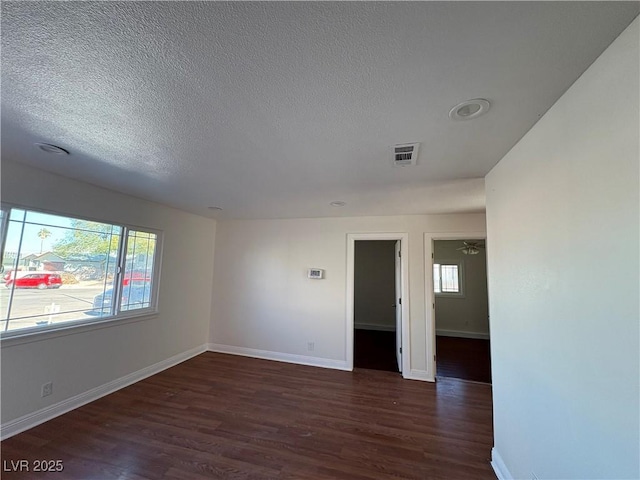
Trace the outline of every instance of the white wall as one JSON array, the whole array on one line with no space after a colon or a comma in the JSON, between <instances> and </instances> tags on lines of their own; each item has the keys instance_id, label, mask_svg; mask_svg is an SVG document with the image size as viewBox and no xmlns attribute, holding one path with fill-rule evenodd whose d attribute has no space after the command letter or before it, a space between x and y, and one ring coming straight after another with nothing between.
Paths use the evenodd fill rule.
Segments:
<instances>
[{"instance_id":1,"label":"white wall","mask_svg":"<svg viewBox=\"0 0 640 480\"><path fill-rule=\"evenodd\" d=\"M216 227L215 221L48 173L2 160L2 201L74 215L155 228L164 231L162 270L159 297L159 314L137 322L26 343L16 343L14 339L3 340L1 349L2 369L2 424L69 398L186 351L206 344L210 320L214 242ZM40 395L41 385L48 381L54 382L54 395L43 399Z\"/></svg>"},{"instance_id":2,"label":"white wall","mask_svg":"<svg viewBox=\"0 0 640 480\"><path fill-rule=\"evenodd\" d=\"M486 250L480 247L478 255L466 255L457 249L463 246L463 240L435 240L434 245L434 258L436 263L441 263L448 260L461 261L463 267L464 297L435 295L436 333L440 335L447 335L474 338L489 338L488 298L487 285ZM465 239L472 241L478 241L481 245L485 244L485 239Z\"/></svg>"},{"instance_id":3,"label":"white wall","mask_svg":"<svg viewBox=\"0 0 640 480\"><path fill-rule=\"evenodd\" d=\"M348 233L407 232L409 237L410 366L412 370L427 371L427 328L425 311L424 232L485 232L485 214L462 215L402 216L236 221L222 221L217 224L211 340L215 348L233 347L317 358L319 364L330 362L335 366L346 366L346 254ZM326 268L326 280L310 280L305 277L308 267ZM314 352L307 349L307 342L315 342Z\"/></svg>"},{"instance_id":4,"label":"white wall","mask_svg":"<svg viewBox=\"0 0 640 480\"><path fill-rule=\"evenodd\" d=\"M637 18L512 150L486 177L490 306L494 403L495 457L514 478L530 479L532 471L541 479L640 479L639 400L639 164L639 54L640 25Z\"/></svg>"},{"instance_id":5,"label":"white wall","mask_svg":"<svg viewBox=\"0 0 640 480\"><path fill-rule=\"evenodd\" d=\"M367 329L396 330L395 285L395 241L378 240L380 241L355 241L354 297L354 320L355 328Z\"/></svg>"}]
</instances>

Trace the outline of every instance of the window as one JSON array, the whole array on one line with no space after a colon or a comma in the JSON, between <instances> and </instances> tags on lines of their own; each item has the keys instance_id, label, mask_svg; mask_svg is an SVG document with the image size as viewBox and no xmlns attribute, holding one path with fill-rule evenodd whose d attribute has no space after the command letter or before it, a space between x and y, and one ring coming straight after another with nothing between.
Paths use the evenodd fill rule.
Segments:
<instances>
[{"instance_id":1,"label":"window","mask_svg":"<svg viewBox=\"0 0 640 480\"><path fill-rule=\"evenodd\" d=\"M160 233L152 230L74 218L30 210L3 206L0 210L0 240L2 248L0 290L0 328L3 336L55 329L70 323L86 324L97 320L112 319L155 312L157 303L159 249Z\"/></svg>"},{"instance_id":2,"label":"window","mask_svg":"<svg viewBox=\"0 0 640 480\"><path fill-rule=\"evenodd\" d=\"M463 285L463 275L462 262L454 261L446 261L448 262L434 263L433 268L434 291L437 295L446 296L464 296Z\"/></svg>"}]
</instances>

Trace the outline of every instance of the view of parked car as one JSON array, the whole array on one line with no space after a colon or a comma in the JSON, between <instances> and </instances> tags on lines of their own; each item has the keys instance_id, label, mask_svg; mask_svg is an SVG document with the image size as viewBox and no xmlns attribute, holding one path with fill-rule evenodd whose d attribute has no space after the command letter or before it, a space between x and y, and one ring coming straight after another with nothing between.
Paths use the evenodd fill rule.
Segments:
<instances>
[{"instance_id":1,"label":"view of parked car","mask_svg":"<svg viewBox=\"0 0 640 480\"><path fill-rule=\"evenodd\" d=\"M151 293L149 286L143 284L141 285L137 285L125 286L122 291L122 298L121 300L122 310L128 310L130 305L133 308L139 308L141 304L149 302ZM96 295L93 300L93 310L87 313L95 314L107 313L110 311L113 299L113 288L109 288L103 293Z\"/></svg>"},{"instance_id":2,"label":"view of parked car","mask_svg":"<svg viewBox=\"0 0 640 480\"><path fill-rule=\"evenodd\" d=\"M138 282L151 282L152 278L150 272L138 271L134 271L129 273L125 273L123 280L123 285L126 286L130 284L130 283L134 284Z\"/></svg>"},{"instance_id":3,"label":"view of parked car","mask_svg":"<svg viewBox=\"0 0 640 480\"><path fill-rule=\"evenodd\" d=\"M60 275L56 273L40 272L25 272L21 276L21 272L18 272L17 278L15 279L12 271L5 279L5 286L8 288L28 288L47 289L51 288L58 289L62 284L62 279Z\"/></svg>"}]
</instances>

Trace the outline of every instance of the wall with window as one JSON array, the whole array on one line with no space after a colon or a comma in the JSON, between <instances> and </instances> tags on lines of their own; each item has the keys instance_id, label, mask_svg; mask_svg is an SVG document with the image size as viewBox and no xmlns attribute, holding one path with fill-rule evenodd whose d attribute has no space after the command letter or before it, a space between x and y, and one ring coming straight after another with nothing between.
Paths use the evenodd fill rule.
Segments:
<instances>
[{"instance_id":1,"label":"wall with window","mask_svg":"<svg viewBox=\"0 0 640 480\"><path fill-rule=\"evenodd\" d=\"M640 20L636 19L609 47L487 176L487 221L495 448L493 458L505 478L640 479L639 397L640 393L640 281L639 277L640 211L639 172L640 144L640 43Z\"/></svg>"},{"instance_id":2,"label":"wall with window","mask_svg":"<svg viewBox=\"0 0 640 480\"><path fill-rule=\"evenodd\" d=\"M11 206L5 201L0 208L3 281L7 290L0 289L0 330L3 339L14 336L36 334L80 324L94 324L99 321L157 312L158 289L162 247L162 232L143 227L83 219L22 207Z\"/></svg>"},{"instance_id":3,"label":"wall with window","mask_svg":"<svg viewBox=\"0 0 640 480\"><path fill-rule=\"evenodd\" d=\"M116 224L122 223L161 231L162 242L161 274L159 284L158 313L125 321L52 332L29 337L4 339L1 344L2 376L2 423L13 420L110 382L181 353L203 346L206 342L210 320L213 261L216 226L215 221L28 167L12 163L3 158L2 171L2 201L37 210L43 209L71 217L88 218ZM132 271L141 272L142 258L140 251L127 254L132 263ZM41 385L53 381L53 395L41 398ZM129 280L146 284L146 273L139 279L134 276ZM148 245L148 239L137 239L138 245ZM33 290L31 294L45 293Z\"/></svg>"},{"instance_id":4,"label":"wall with window","mask_svg":"<svg viewBox=\"0 0 640 480\"><path fill-rule=\"evenodd\" d=\"M487 285L486 252L485 248L480 247L478 253L473 255L466 255L458 249L463 246L463 240L435 240L434 245L434 263L444 265L453 262L461 266L459 290L462 294L450 293L436 293L435 300L436 335L476 338L489 338L488 298ZM479 244L484 245L485 240L477 240Z\"/></svg>"},{"instance_id":5,"label":"wall with window","mask_svg":"<svg viewBox=\"0 0 640 480\"><path fill-rule=\"evenodd\" d=\"M427 337L424 232L485 232L485 214L455 215L429 215L268 220L220 221L217 225L211 339L214 349L339 367L346 365L346 317L347 233L366 233L407 232L409 236L409 307L410 369L426 376L431 339ZM307 278L307 269L312 267L325 269L325 280L311 280ZM309 351L309 342L313 342L314 349Z\"/></svg>"}]
</instances>

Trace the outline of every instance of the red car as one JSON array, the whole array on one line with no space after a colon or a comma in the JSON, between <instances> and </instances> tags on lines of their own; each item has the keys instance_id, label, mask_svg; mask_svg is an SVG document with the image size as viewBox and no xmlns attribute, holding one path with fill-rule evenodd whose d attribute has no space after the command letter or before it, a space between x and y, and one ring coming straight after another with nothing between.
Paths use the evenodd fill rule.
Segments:
<instances>
[{"instance_id":1,"label":"red car","mask_svg":"<svg viewBox=\"0 0 640 480\"><path fill-rule=\"evenodd\" d=\"M134 271L129 273L125 273L125 275L123 278L123 285L126 286L130 284L130 283L134 284L138 284L140 282L151 282L151 278L150 273L137 271Z\"/></svg>"},{"instance_id":2,"label":"red car","mask_svg":"<svg viewBox=\"0 0 640 480\"><path fill-rule=\"evenodd\" d=\"M36 288L40 289L55 288L59 288L62 284L62 279L59 274L55 273L30 272L20 276L14 280L11 275L5 284L7 288L11 288L15 283L15 288Z\"/></svg>"}]
</instances>

